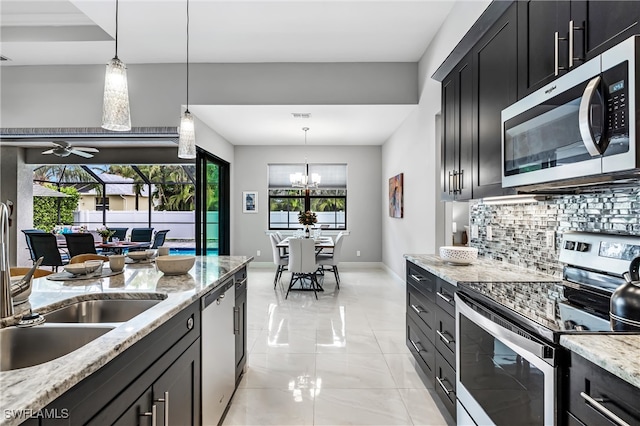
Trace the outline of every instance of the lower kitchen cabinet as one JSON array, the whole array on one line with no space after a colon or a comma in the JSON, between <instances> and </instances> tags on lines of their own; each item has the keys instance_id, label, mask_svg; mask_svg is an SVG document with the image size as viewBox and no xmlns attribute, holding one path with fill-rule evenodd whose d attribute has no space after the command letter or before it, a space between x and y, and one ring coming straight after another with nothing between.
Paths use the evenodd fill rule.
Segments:
<instances>
[{"instance_id":1,"label":"lower kitchen cabinet","mask_svg":"<svg viewBox=\"0 0 640 426\"><path fill-rule=\"evenodd\" d=\"M456 413L455 380L456 376L455 367L455 307L454 296L456 287L412 263L408 261L406 267L407 272L406 339L407 345L420 367L435 387L437 393L450 414L455 421Z\"/></svg>"},{"instance_id":2,"label":"lower kitchen cabinet","mask_svg":"<svg viewBox=\"0 0 640 426\"><path fill-rule=\"evenodd\" d=\"M236 386L238 385L245 368L247 356L246 331L247 307L247 272L245 267L234 275L235 285L234 327L235 339L235 374Z\"/></svg>"},{"instance_id":3,"label":"lower kitchen cabinet","mask_svg":"<svg viewBox=\"0 0 640 426\"><path fill-rule=\"evenodd\" d=\"M41 426L58 425L86 425L125 424L129 425L176 424L200 425L200 316L199 301L178 313L164 324L48 405L47 410L68 410L68 419L41 419ZM169 422L165 423L165 408L168 408ZM169 394L169 406L165 406L165 393ZM155 423L150 419L155 404Z\"/></svg>"},{"instance_id":4,"label":"lower kitchen cabinet","mask_svg":"<svg viewBox=\"0 0 640 426\"><path fill-rule=\"evenodd\" d=\"M566 394L567 414L566 422L571 425L595 425L599 426L606 425L619 425L623 424L636 425L640 424L640 407L638 403L640 399L640 389L623 380L576 354L572 352L570 358L568 389Z\"/></svg>"}]
</instances>

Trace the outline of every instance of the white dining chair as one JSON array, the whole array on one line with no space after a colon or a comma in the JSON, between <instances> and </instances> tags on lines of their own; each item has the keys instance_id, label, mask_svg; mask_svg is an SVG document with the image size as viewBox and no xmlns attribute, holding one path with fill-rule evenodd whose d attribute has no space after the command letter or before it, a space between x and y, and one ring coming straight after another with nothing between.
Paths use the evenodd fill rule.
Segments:
<instances>
[{"instance_id":1,"label":"white dining chair","mask_svg":"<svg viewBox=\"0 0 640 426\"><path fill-rule=\"evenodd\" d=\"M298 281L303 288L305 284L306 279L309 283L309 290L313 290L317 300L317 291L322 291L317 278L318 265L316 261L315 248L315 243L313 239L289 239L289 254L288 269L291 274L291 278L285 299L288 297L289 292Z\"/></svg>"},{"instance_id":2,"label":"white dining chair","mask_svg":"<svg viewBox=\"0 0 640 426\"><path fill-rule=\"evenodd\" d=\"M334 244L333 253L329 254L321 254L317 255L317 263L322 269L325 266L329 266L333 272L335 277L336 281L337 288L340 288L340 278L338 270L338 264L340 263L341 255L341 249L343 241L344 235L341 231L337 236Z\"/></svg>"},{"instance_id":3,"label":"white dining chair","mask_svg":"<svg viewBox=\"0 0 640 426\"><path fill-rule=\"evenodd\" d=\"M282 273L286 267L289 260L287 255L282 255L280 248L277 247L278 242L278 238L274 233L269 235L271 243L273 255L273 261L277 268L274 279L274 289L276 288L277 284L281 277Z\"/></svg>"}]
</instances>

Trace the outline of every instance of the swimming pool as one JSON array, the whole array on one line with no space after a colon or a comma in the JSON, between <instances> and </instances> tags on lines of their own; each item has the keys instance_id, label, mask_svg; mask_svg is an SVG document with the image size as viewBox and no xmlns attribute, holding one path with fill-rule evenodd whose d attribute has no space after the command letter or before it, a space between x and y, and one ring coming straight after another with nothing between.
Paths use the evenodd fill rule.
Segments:
<instances>
[{"instance_id":1,"label":"swimming pool","mask_svg":"<svg viewBox=\"0 0 640 426\"><path fill-rule=\"evenodd\" d=\"M175 248L170 248L170 254L177 255L195 255L195 248L183 247L173 247ZM218 254L218 250L216 249L208 249L207 252L207 256L217 256Z\"/></svg>"}]
</instances>

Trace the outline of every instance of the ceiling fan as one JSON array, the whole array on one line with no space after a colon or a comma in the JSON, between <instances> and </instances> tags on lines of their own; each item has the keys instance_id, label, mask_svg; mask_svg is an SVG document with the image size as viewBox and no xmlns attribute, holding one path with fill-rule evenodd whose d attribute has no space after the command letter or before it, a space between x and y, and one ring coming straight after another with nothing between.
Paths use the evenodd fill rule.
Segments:
<instances>
[{"instance_id":1,"label":"ceiling fan","mask_svg":"<svg viewBox=\"0 0 640 426\"><path fill-rule=\"evenodd\" d=\"M81 147L73 148L70 143L65 141L59 142L52 142L56 147L42 152L42 154L53 154L59 157L66 157L73 154L86 158L92 158L93 154L90 153L96 153L100 151L96 148L88 147Z\"/></svg>"}]
</instances>

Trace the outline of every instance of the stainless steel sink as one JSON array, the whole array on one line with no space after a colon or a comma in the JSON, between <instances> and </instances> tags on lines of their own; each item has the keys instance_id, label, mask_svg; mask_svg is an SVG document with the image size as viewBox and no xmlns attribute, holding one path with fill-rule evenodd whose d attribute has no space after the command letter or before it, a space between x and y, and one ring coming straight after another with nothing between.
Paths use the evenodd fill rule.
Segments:
<instances>
[{"instance_id":1,"label":"stainless steel sink","mask_svg":"<svg viewBox=\"0 0 640 426\"><path fill-rule=\"evenodd\" d=\"M163 301L161 300L140 300L119 299L115 300L93 300L77 302L43 315L48 323L101 323L124 322L129 320L141 313Z\"/></svg>"},{"instance_id":2,"label":"stainless steel sink","mask_svg":"<svg viewBox=\"0 0 640 426\"><path fill-rule=\"evenodd\" d=\"M0 330L0 371L5 371L28 367L50 361L72 352L113 329L115 327L106 325L94 326L85 326L66 324L49 324L45 324L29 328L6 327Z\"/></svg>"}]
</instances>

